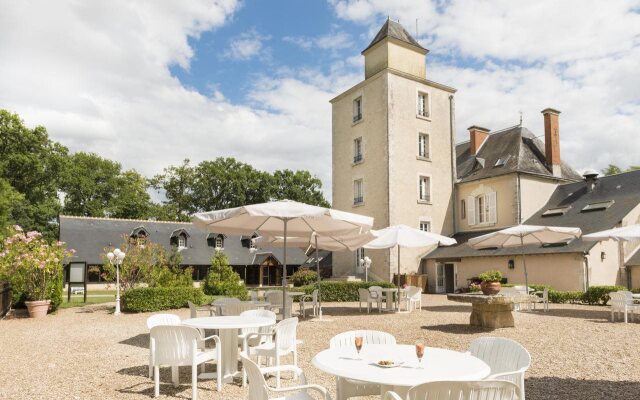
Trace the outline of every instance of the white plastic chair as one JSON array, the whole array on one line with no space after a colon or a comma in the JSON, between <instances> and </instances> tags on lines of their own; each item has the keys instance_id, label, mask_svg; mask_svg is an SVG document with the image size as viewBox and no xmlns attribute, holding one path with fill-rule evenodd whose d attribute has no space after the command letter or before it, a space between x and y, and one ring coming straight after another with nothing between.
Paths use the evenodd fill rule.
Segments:
<instances>
[{"instance_id":1,"label":"white plastic chair","mask_svg":"<svg viewBox=\"0 0 640 400\"><path fill-rule=\"evenodd\" d=\"M440 381L424 383L410 388L407 394L406 400L521 400L518 395L518 389L516 385L510 382L491 380L483 381ZM383 400L405 400L394 392L388 390L383 397Z\"/></svg>"},{"instance_id":2,"label":"white plastic chair","mask_svg":"<svg viewBox=\"0 0 640 400\"><path fill-rule=\"evenodd\" d=\"M615 323L615 318L617 313L623 313L625 323L628 323L628 315L630 312L632 321L633 321L634 317L634 313L640 309L639 305L634 304L633 296L631 292L623 291L609 293L610 299L609 303L611 304L611 321Z\"/></svg>"},{"instance_id":3,"label":"white plastic chair","mask_svg":"<svg viewBox=\"0 0 640 400\"><path fill-rule=\"evenodd\" d=\"M363 302L367 304L367 312L370 313L370 311L372 303L376 303L376 306L380 309L381 305L379 299L375 299L371 297L369 290L365 288L360 288L358 289L359 301L359 307L360 313L362 310L362 304Z\"/></svg>"},{"instance_id":4,"label":"white plastic chair","mask_svg":"<svg viewBox=\"0 0 640 400\"><path fill-rule=\"evenodd\" d=\"M251 301L257 302L259 300L258 296L258 292L256 290L253 290L249 291Z\"/></svg>"},{"instance_id":5,"label":"white plastic chair","mask_svg":"<svg viewBox=\"0 0 640 400\"><path fill-rule=\"evenodd\" d=\"M164 314L156 314L149 317L146 322L147 327L150 331L154 326L168 325L181 325L181 320L179 316L172 314L162 313ZM149 353L149 378L153 378L153 365L154 355L151 344L151 338L150 336Z\"/></svg>"},{"instance_id":6,"label":"white plastic chair","mask_svg":"<svg viewBox=\"0 0 640 400\"><path fill-rule=\"evenodd\" d=\"M400 297L400 303L404 302L406 305L406 311L410 312L414 310L421 310L422 306L422 289L414 286L410 286L406 288L405 294Z\"/></svg>"},{"instance_id":7,"label":"white plastic chair","mask_svg":"<svg viewBox=\"0 0 640 400\"><path fill-rule=\"evenodd\" d=\"M298 318L294 317L283 320L275 325L272 331L267 333L250 333L247 337L247 341L251 341L255 338L264 337L273 337L273 341L268 341L249 348L249 356L255 355L259 357L266 357L275 361L276 367L280 365L280 358L289 354L293 354L293 365L297 366L297 346L298 342L296 337L298 321ZM280 386L280 372L276 371L276 384L279 389Z\"/></svg>"},{"instance_id":8,"label":"white plastic chair","mask_svg":"<svg viewBox=\"0 0 640 400\"><path fill-rule=\"evenodd\" d=\"M222 315L222 306L226 304L239 302L241 301L237 298L219 298L221 299L217 299L212 302L212 306L214 306L216 310L216 314L218 315Z\"/></svg>"},{"instance_id":9,"label":"white plastic chair","mask_svg":"<svg viewBox=\"0 0 640 400\"><path fill-rule=\"evenodd\" d=\"M289 365L285 365L274 367L261 368L244 354L240 354L243 365L243 370L245 370L249 378L249 394L248 398L252 400L270 400L269 393L271 392L278 395L290 392L294 392L291 396L277 397L280 400L313 400L307 391L312 390L319 392L324 400L330 400L331 398L326 388L319 385L307 384L305 375L301 369L295 366ZM264 378L264 374L269 374L274 372L278 373L283 372L292 372L299 377L298 385L290 387L280 388L273 388L268 386Z\"/></svg>"},{"instance_id":10,"label":"white plastic chair","mask_svg":"<svg viewBox=\"0 0 640 400\"><path fill-rule=\"evenodd\" d=\"M338 349L351 348L355 353L355 337L360 335L363 339L363 348L368 344L381 344L396 345L396 340L394 336L386 332L370 330L355 330L341 333L330 339L329 347L332 349ZM381 390L380 385L356 380L338 377L336 383L336 400L344 400L351 397L360 396L379 395Z\"/></svg>"},{"instance_id":11,"label":"white plastic chair","mask_svg":"<svg viewBox=\"0 0 640 400\"><path fill-rule=\"evenodd\" d=\"M270 305L271 311L278 309L279 313L282 313L282 309L283 301L282 303L283 295L282 291L267 291L265 294L265 299ZM292 311L293 303L293 299L289 296L287 296L287 307Z\"/></svg>"},{"instance_id":12,"label":"white plastic chair","mask_svg":"<svg viewBox=\"0 0 640 400\"><path fill-rule=\"evenodd\" d=\"M242 328L238 337L242 351L248 354L250 348L257 346L263 343L272 342L272 335L267 335L255 337L248 341L248 335L254 333L263 333L268 334L272 333L275 323L277 317L275 313L269 310L259 309L255 309L242 312L239 316L246 317L251 317L268 318L274 320L274 325L267 326L256 328ZM246 374L243 370L243 386L246 385ZM258 356L258 364L260 364L260 359Z\"/></svg>"},{"instance_id":13,"label":"white plastic chair","mask_svg":"<svg viewBox=\"0 0 640 400\"><path fill-rule=\"evenodd\" d=\"M379 312L381 312L382 308L382 304L385 299L382 291L382 287L378 286L372 286L368 288L370 299L377 301Z\"/></svg>"},{"instance_id":14,"label":"white plastic chair","mask_svg":"<svg viewBox=\"0 0 640 400\"><path fill-rule=\"evenodd\" d=\"M154 368L154 397L159 396L159 366L172 366L172 382L176 387L179 383L178 367L191 365L192 371L192 399L197 400L197 365L210 361L218 362L221 358L220 341L218 336L203 338L197 329L186 326L170 326L162 325L151 328L151 345L154 356L153 364ZM200 341L215 340L215 349L211 351L200 351L199 346ZM218 365L216 381L218 391L222 390L221 369Z\"/></svg>"},{"instance_id":15,"label":"white plastic chair","mask_svg":"<svg viewBox=\"0 0 640 400\"><path fill-rule=\"evenodd\" d=\"M498 337L481 337L474 340L470 345L469 353L487 363L491 369L491 374L485 379L490 380L504 380L512 382L518 386L519 390L519 399L525 400L525 387L524 383L525 373L531 363L531 357L529 353L522 345L515 341L510 339Z\"/></svg>"},{"instance_id":16,"label":"white plastic chair","mask_svg":"<svg viewBox=\"0 0 640 400\"><path fill-rule=\"evenodd\" d=\"M546 313L548 311L549 297L549 289L545 287L542 292L542 297L540 297L533 303L534 311L537 303L543 303L543 308ZM536 292L539 293L541 292Z\"/></svg>"},{"instance_id":17,"label":"white plastic chair","mask_svg":"<svg viewBox=\"0 0 640 400\"><path fill-rule=\"evenodd\" d=\"M197 318L198 316L198 312L208 312L210 317L214 315L214 310L212 307L208 306L197 306L193 303L190 301L188 301L188 305L190 310L190 318Z\"/></svg>"},{"instance_id":18,"label":"white plastic chair","mask_svg":"<svg viewBox=\"0 0 640 400\"><path fill-rule=\"evenodd\" d=\"M238 316L242 313L246 311L255 309L258 307L254 304L250 303L234 302L223 304L220 307L222 316Z\"/></svg>"},{"instance_id":19,"label":"white plastic chair","mask_svg":"<svg viewBox=\"0 0 640 400\"><path fill-rule=\"evenodd\" d=\"M310 303L312 307L312 312L314 317L319 315L318 289L314 289L311 295L305 295L300 298L299 307L300 305L300 313L304 319L306 316L306 307L307 303Z\"/></svg>"}]
</instances>

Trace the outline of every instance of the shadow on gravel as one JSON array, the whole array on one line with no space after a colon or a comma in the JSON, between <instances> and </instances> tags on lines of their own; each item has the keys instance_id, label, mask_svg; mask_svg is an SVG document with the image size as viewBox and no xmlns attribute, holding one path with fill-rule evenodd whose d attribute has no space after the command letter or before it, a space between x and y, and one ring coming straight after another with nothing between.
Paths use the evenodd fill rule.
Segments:
<instances>
[{"instance_id":1,"label":"shadow on gravel","mask_svg":"<svg viewBox=\"0 0 640 400\"><path fill-rule=\"evenodd\" d=\"M606 400L612 400L635 399L640 395L640 382L632 381L583 380L567 378L545 377L533 377L526 379L525 384L526 395L527 399L543 400L550 399L556 400L573 399Z\"/></svg>"},{"instance_id":2,"label":"shadow on gravel","mask_svg":"<svg viewBox=\"0 0 640 400\"><path fill-rule=\"evenodd\" d=\"M480 327L473 326L466 324L442 324L444 325L422 326L421 325L421 329L432 331L436 331L445 333L462 334L473 334L489 332L493 331L492 329Z\"/></svg>"},{"instance_id":3,"label":"shadow on gravel","mask_svg":"<svg viewBox=\"0 0 640 400\"><path fill-rule=\"evenodd\" d=\"M150 340L148 332L144 334L139 334L137 335L121 341L120 340L119 344L124 344L142 348L149 348L149 344Z\"/></svg>"},{"instance_id":4,"label":"shadow on gravel","mask_svg":"<svg viewBox=\"0 0 640 400\"><path fill-rule=\"evenodd\" d=\"M459 312L470 313L471 309L471 306L467 306L461 305L459 306L455 305L444 305L442 306L434 306L422 307L422 310L434 312Z\"/></svg>"},{"instance_id":5,"label":"shadow on gravel","mask_svg":"<svg viewBox=\"0 0 640 400\"><path fill-rule=\"evenodd\" d=\"M524 312L543 316L551 316L567 318L574 318L588 320L610 320L610 308L604 306L600 312L600 310L588 310L577 308L550 309L546 312L542 311L540 308L533 311L526 311Z\"/></svg>"},{"instance_id":6,"label":"shadow on gravel","mask_svg":"<svg viewBox=\"0 0 640 400\"><path fill-rule=\"evenodd\" d=\"M161 373L161 381L159 387L160 396L165 397L184 399L191 399L191 383L187 384L183 378L181 383L178 387L174 387L172 383L170 383L170 376L164 383ZM149 383L143 383L134 385L117 390L118 393L129 394L143 395L154 399L154 384L151 380ZM199 382L198 392L199 396L205 395L206 396L212 396L205 392L212 392L212 388L203 387L201 383Z\"/></svg>"}]
</instances>

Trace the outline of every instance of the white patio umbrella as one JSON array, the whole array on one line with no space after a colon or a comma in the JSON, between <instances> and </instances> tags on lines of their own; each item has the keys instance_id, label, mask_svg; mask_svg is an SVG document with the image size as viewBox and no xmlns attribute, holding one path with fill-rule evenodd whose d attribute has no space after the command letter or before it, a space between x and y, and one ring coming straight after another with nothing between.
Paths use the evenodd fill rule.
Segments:
<instances>
[{"instance_id":1,"label":"white patio umbrella","mask_svg":"<svg viewBox=\"0 0 640 400\"><path fill-rule=\"evenodd\" d=\"M283 314L287 316L286 303L286 297L287 237L308 237L314 232L324 235L346 235L357 232L367 231L373 226L373 218L369 217L306 204L288 200L281 200L267 203L255 204L215 211L197 213L192 216L192 220L195 225L211 232L231 234L250 235L256 232L260 235L277 236L282 236L284 249L282 282L283 290Z\"/></svg>"},{"instance_id":2,"label":"white patio umbrella","mask_svg":"<svg viewBox=\"0 0 640 400\"><path fill-rule=\"evenodd\" d=\"M403 224L395 225L379 230L372 230L371 232L377 238L362 247L372 249L383 249L398 246L398 287L400 282L400 247L423 247L440 244L443 245L452 245L458 243L455 239L430 232L423 231Z\"/></svg>"},{"instance_id":3,"label":"white patio umbrella","mask_svg":"<svg viewBox=\"0 0 640 400\"><path fill-rule=\"evenodd\" d=\"M636 224L623 227L606 230L589 234L582 236L582 239L588 241L601 241L611 239L618 241L631 241L640 240L640 224Z\"/></svg>"},{"instance_id":4,"label":"white patio umbrella","mask_svg":"<svg viewBox=\"0 0 640 400\"><path fill-rule=\"evenodd\" d=\"M500 248L521 247L521 254L523 259L523 263L525 278L525 285L528 291L528 277L524 249L524 245L539 244L537 245L565 242L580 237L582 231L578 228L570 227L540 226L530 225L517 225L512 227L477 237L469 240L468 243L471 247L478 249L496 247Z\"/></svg>"},{"instance_id":5,"label":"white patio umbrella","mask_svg":"<svg viewBox=\"0 0 640 400\"><path fill-rule=\"evenodd\" d=\"M364 232L347 235L321 235L314 232L310 236L304 237L289 237L286 242L288 247L294 247L307 248L311 246L315 249L316 269L318 277L318 281L320 281L320 271L318 251L320 249L331 251L343 251L345 250L354 251L376 238L369 230ZM286 239L280 236L270 237L266 236L262 236L255 239L255 243L277 247L283 247ZM322 320L322 310L321 291L318 285L318 299L320 311L320 317Z\"/></svg>"}]
</instances>

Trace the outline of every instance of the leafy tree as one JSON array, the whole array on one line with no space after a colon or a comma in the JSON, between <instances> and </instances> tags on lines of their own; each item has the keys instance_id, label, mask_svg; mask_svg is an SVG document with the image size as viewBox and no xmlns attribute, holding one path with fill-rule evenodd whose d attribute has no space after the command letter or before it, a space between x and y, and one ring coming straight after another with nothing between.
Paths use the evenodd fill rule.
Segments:
<instances>
[{"instance_id":1,"label":"leafy tree","mask_svg":"<svg viewBox=\"0 0 640 400\"><path fill-rule=\"evenodd\" d=\"M158 219L176 220L185 221L189 220L189 215L195 212L193 204L194 169L190 164L190 160L186 158L180 166L170 166L164 169L164 173L156 175L154 178L150 179L150 186L161 192L162 190L166 199L162 207L157 207L153 211Z\"/></svg>"},{"instance_id":2,"label":"leafy tree","mask_svg":"<svg viewBox=\"0 0 640 400\"><path fill-rule=\"evenodd\" d=\"M322 183L319 178L312 176L308 171L300 170L295 172L287 169L275 171L273 175L273 190L272 194L275 199L286 199L293 200L309 204L327 207L330 206L324 197L322 191Z\"/></svg>"},{"instance_id":3,"label":"leafy tree","mask_svg":"<svg viewBox=\"0 0 640 400\"><path fill-rule=\"evenodd\" d=\"M211 262L211 266L205 279L203 290L207 295L221 295L242 298L247 298L247 290L240 278L239 274L233 271L232 267L229 265L227 256L221 251L216 251L212 257Z\"/></svg>"},{"instance_id":4,"label":"leafy tree","mask_svg":"<svg viewBox=\"0 0 640 400\"><path fill-rule=\"evenodd\" d=\"M57 234L57 228L53 222L60 210L58 195L59 181L61 172L64 167L67 154L67 148L49 139L46 129L41 126L31 129L27 128L17 114L13 114L5 110L0 110L0 177L13 188L13 192L21 194L23 200L11 213L11 223L20 225L27 230L37 230L43 233L46 238L53 239ZM5 184L4 191L8 191Z\"/></svg>"},{"instance_id":5,"label":"leafy tree","mask_svg":"<svg viewBox=\"0 0 640 400\"><path fill-rule=\"evenodd\" d=\"M609 164L607 168L602 169L602 171L601 172L606 176L618 174L622 172L622 170L618 166L611 164Z\"/></svg>"},{"instance_id":6,"label":"leafy tree","mask_svg":"<svg viewBox=\"0 0 640 400\"><path fill-rule=\"evenodd\" d=\"M13 224L19 219L20 210L24 204L24 195L18 192L9 184L7 180L0 178L0 238L2 234L1 230L8 225Z\"/></svg>"},{"instance_id":7,"label":"leafy tree","mask_svg":"<svg viewBox=\"0 0 640 400\"><path fill-rule=\"evenodd\" d=\"M107 211L110 216L116 218L146 219L152 215L153 205L149 195L146 190L147 186L147 180L135 170L128 170L120 174L117 178L118 186L112 199L107 207Z\"/></svg>"}]
</instances>

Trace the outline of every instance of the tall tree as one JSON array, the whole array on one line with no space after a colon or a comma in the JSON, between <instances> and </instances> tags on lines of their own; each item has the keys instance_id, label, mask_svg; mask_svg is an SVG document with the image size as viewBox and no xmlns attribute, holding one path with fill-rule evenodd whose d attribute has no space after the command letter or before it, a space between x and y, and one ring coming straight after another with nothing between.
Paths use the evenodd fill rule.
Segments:
<instances>
[{"instance_id":1,"label":"tall tree","mask_svg":"<svg viewBox=\"0 0 640 400\"><path fill-rule=\"evenodd\" d=\"M322 191L322 183L319 178L313 176L307 171L293 171L287 169L275 171L273 175L273 183L272 196L276 199L286 199L293 200L309 204L327 207L330 206L324 197Z\"/></svg>"},{"instance_id":2,"label":"tall tree","mask_svg":"<svg viewBox=\"0 0 640 400\"><path fill-rule=\"evenodd\" d=\"M175 220L185 221L189 219L189 215L195 212L193 197L194 175L194 169L190 164L190 160L186 158L180 166L170 166L164 169L164 173L154 176L150 181L150 185L161 194L163 193L166 199L161 206L156 206L154 212L158 219Z\"/></svg>"},{"instance_id":3,"label":"tall tree","mask_svg":"<svg viewBox=\"0 0 640 400\"><path fill-rule=\"evenodd\" d=\"M145 219L152 216L153 205L149 195L146 190L147 188L147 180L135 170L129 170L121 173L117 178L117 188L113 197L107 208L107 212L111 217L118 218Z\"/></svg>"},{"instance_id":4,"label":"tall tree","mask_svg":"<svg viewBox=\"0 0 640 400\"><path fill-rule=\"evenodd\" d=\"M19 210L12 211L13 216L10 222L18 224L29 230L39 230L49 238L57 237L57 229L54 221L60 209L58 190L61 172L64 167L67 154L67 148L49 139L46 129L41 126L31 129L27 128L17 114L13 114L5 110L0 110L0 175L11 188L22 196L23 202L19 204Z\"/></svg>"},{"instance_id":5,"label":"tall tree","mask_svg":"<svg viewBox=\"0 0 640 400\"><path fill-rule=\"evenodd\" d=\"M622 172L621 168L615 165L611 164L609 164L608 167L604 168L601 172L606 176L618 174Z\"/></svg>"}]
</instances>

